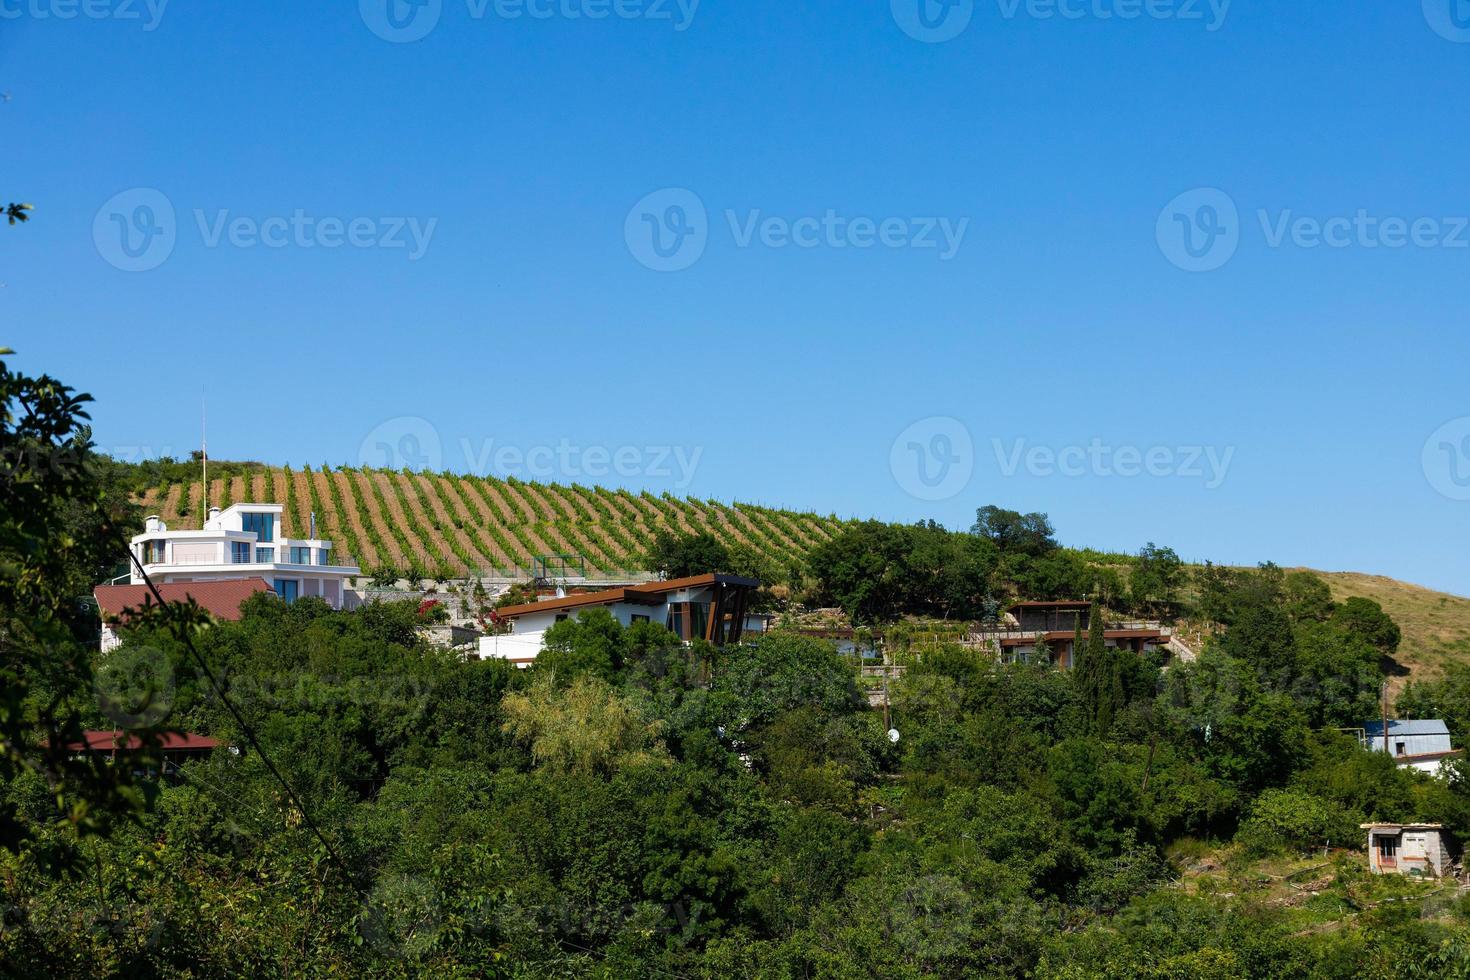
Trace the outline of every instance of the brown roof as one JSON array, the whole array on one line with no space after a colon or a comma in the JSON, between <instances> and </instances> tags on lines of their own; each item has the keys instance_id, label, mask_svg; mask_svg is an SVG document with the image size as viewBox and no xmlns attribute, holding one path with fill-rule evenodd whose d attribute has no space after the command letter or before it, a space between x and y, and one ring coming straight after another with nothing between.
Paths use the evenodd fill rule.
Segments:
<instances>
[{"instance_id":1,"label":"brown roof","mask_svg":"<svg viewBox=\"0 0 1470 980\"><path fill-rule=\"evenodd\" d=\"M1025 601L1013 603L1009 609L1034 609L1043 608L1066 609L1086 609L1091 607L1092 602L1084 600L1070 600L1066 601Z\"/></svg>"},{"instance_id":2,"label":"brown roof","mask_svg":"<svg viewBox=\"0 0 1470 980\"><path fill-rule=\"evenodd\" d=\"M710 586L716 583L754 588L760 584L757 580L729 575L708 573L699 575L564 597L551 600L507 606L496 611L499 618L511 618L537 612L555 611L592 606L608 605L620 602L632 602L653 605L658 603L663 595L680 589Z\"/></svg>"},{"instance_id":3,"label":"brown roof","mask_svg":"<svg viewBox=\"0 0 1470 980\"><path fill-rule=\"evenodd\" d=\"M270 587L262 577L209 581L159 584L157 588L166 602L182 601L191 598L217 619L235 621L241 618L240 605L248 597L261 591L270 591ZM156 604L147 585L100 585L93 589L104 621L113 621L119 619L124 610L139 608L151 603Z\"/></svg>"},{"instance_id":4,"label":"brown roof","mask_svg":"<svg viewBox=\"0 0 1470 980\"><path fill-rule=\"evenodd\" d=\"M109 752L117 750L129 751L138 749L143 741L136 735L123 735L122 731L88 730L83 732L83 741L67 742L67 749L73 751ZM160 748L169 751L201 751L215 748L221 745L217 740L196 734L167 732L159 734Z\"/></svg>"},{"instance_id":5,"label":"brown roof","mask_svg":"<svg viewBox=\"0 0 1470 980\"><path fill-rule=\"evenodd\" d=\"M1114 640L1127 639L1163 640L1162 630L1138 629L1104 630L1104 638ZM1002 647L1028 646L1037 642L1037 638L1015 637L1003 637L1000 642ZM1075 634L1071 631L1054 631L1044 634L1044 638L1048 643L1074 640Z\"/></svg>"}]
</instances>

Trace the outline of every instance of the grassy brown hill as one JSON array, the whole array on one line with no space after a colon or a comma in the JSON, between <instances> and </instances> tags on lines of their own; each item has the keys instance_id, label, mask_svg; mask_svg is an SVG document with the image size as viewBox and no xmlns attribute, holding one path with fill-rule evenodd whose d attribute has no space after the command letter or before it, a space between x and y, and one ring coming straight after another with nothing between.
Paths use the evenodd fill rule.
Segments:
<instances>
[{"instance_id":1,"label":"grassy brown hill","mask_svg":"<svg viewBox=\"0 0 1470 980\"><path fill-rule=\"evenodd\" d=\"M1470 662L1470 599L1441 592L1386 577L1350 572L1317 572L1329 584L1337 601L1359 596L1377 601L1401 628L1403 636L1396 660L1417 679L1435 676L1443 671L1445 665L1451 661Z\"/></svg>"}]
</instances>

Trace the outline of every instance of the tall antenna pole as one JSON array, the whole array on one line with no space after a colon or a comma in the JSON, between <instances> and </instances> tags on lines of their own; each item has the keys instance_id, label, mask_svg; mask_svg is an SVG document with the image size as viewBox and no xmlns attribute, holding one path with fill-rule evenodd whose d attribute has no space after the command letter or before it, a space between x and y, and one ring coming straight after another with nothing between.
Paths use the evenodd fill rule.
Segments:
<instances>
[{"instance_id":1,"label":"tall antenna pole","mask_svg":"<svg viewBox=\"0 0 1470 980\"><path fill-rule=\"evenodd\" d=\"M207 520L209 509L209 485L207 473L207 405L203 387L201 387L201 447L203 512L201 526L204 526L203 520Z\"/></svg>"}]
</instances>

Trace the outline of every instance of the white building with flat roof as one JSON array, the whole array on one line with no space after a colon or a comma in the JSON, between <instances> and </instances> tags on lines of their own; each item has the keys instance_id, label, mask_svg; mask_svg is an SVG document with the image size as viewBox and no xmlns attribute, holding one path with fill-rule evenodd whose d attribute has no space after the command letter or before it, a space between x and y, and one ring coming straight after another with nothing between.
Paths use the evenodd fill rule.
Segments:
<instances>
[{"instance_id":1,"label":"white building with flat roof","mask_svg":"<svg viewBox=\"0 0 1470 980\"><path fill-rule=\"evenodd\" d=\"M763 632L766 619L749 611L750 599L760 584L757 580L730 575L707 574L553 598L496 609L496 619L510 624L511 633L482 637L479 641L479 657L505 659L521 667L530 667L545 646L545 634L556 624L594 608L606 608L624 628L643 621L663 625L684 642L701 639L718 646L740 643L744 635Z\"/></svg>"},{"instance_id":2,"label":"white building with flat roof","mask_svg":"<svg viewBox=\"0 0 1470 980\"><path fill-rule=\"evenodd\" d=\"M211 508L202 530L171 530L157 515L146 518L144 533L131 538L130 548L155 583L203 582L260 577L287 602L306 596L322 597L334 610L357 606L359 597L348 587L351 580L361 575L361 569L350 563L338 564L332 553L332 541L318 538L290 538L281 533L283 505L263 503L237 503L225 509ZM130 581L140 585L144 579L133 566Z\"/></svg>"}]
</instances>

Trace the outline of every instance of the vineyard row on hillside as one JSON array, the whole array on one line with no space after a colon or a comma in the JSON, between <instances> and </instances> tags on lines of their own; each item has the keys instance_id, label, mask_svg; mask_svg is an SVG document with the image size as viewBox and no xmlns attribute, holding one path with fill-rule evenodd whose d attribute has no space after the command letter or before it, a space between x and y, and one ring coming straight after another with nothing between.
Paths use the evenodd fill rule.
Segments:
<instances>
[{"instance_id":1,"label":"vineyard row on hillside","mask_svg":"<svg viewBox=\"0 0 1470 980\"><path fill-rule=\"evenodd\" d=\"M429 575L516 574L528 568L536 557L560 554L581 555L589 572L613 575L642 570L644 556L660 528L683 534L707 532L727 545L751 549L771 560L785 562L830 539L844 524L840 519L740 503L732 504L577 485L541 484L515 480L344 467L294 470L286 466L211 479L206 506L200 481L151 486L140 498L149 513L157 513L174 528L200 527L206 507L249 501L285 505L283 534L306 537L310 513L316 513L318 535L334 541L337 560L350 559L366 571L386 568Z\"/></svg>"}]
</instances>

